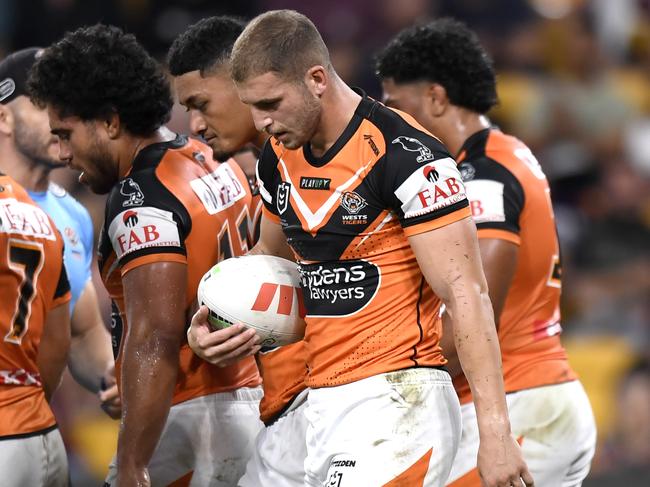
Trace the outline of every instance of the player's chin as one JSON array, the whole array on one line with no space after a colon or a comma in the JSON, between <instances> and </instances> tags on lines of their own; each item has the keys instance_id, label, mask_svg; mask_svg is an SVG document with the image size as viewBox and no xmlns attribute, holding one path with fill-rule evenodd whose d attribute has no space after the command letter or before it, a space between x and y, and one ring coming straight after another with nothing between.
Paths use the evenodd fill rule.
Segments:
<instances>
[{"instance_id":1,"label":"player's chin","mask_svg":"<svg viewBox=\"0 0 650 487\"><path fill-rule=\"evenodd\" d=\"M301 141L297 138L287 138L283 140L281 140L281 142L286 149L293 150L298 149L303 146L306 142Z\"/></svg>"},{"instance_id":2,"label":"player's chin","mask_svg":"<svg viewBox=\"0 0 650 487\"><path fill-rule=\"evenodd\" d=\"M236 151L235 149L226 145L222 144L218 144L214 142L214 139L211 139L208 144L212 150L213 156L213 160L223 162L229 160Z\"/></svg>"},{"instance_id":3,"label":"player's chin","mask_svg":"<svg viewBox=\"0 0 650 487\"><path fill-rule=\"evenodd\" d=\"M221 162L225 162L226 161L232 157L235 151L217 150L213 147L213 160Z\"/></svg>"}]
</instances>

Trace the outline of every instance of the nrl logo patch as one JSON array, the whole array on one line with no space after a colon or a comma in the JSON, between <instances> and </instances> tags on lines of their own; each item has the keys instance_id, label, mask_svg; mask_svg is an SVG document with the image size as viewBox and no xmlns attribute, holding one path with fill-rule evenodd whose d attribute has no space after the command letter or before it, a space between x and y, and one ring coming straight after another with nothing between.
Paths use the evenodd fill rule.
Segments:
<instances>
[{"instance_id":1,"label":"nrl logo patch","mask_svg":"<svg viewBox=\"0 0 650 487\"><path fill-rule=\"evenodd\" d=\"M286 211L288 207L291 186L288 182L283 182L277 187L276 201L276 205L278 212L282 215Z\"/></svg>"},{"instance_id":2,"label":"nrl logo patch","mask_svg":"<svg viewBox=\"0 0 650 487\"><path fill-rule=\"evenodd\" d=\"M430 149L417 139L411 137L403 136L399 136L391 142L394 144L400 144L404 150L411 152L416 152L420 154L416 158L417 163L421 163L434 160L434 156Z\"/></svg>"},{"instance_id":3,"label":"nrl logo patch","mask_svg":"<svg viewBox=\"0 0 650 487\"><path fill-rule=\"evenodd\" d=\"M141 190L138 184L130 178L121 181L120 194L128 198L127 200L122 203L123 208L124 207L141 206L144 202L144 195Z\"/></svg>"}]
</instances>

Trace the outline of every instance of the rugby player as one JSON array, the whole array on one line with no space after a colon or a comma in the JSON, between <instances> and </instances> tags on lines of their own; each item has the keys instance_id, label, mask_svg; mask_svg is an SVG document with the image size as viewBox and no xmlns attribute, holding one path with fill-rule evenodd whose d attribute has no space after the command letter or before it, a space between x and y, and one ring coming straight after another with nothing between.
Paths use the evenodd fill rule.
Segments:
<instances>
[{"instance_id":1,"label":"rugby player","mask_svg":"<svg viewBox=\"0 0 650 487\"><path fill-rule=\"evenodd\" d=\"M70 342L70 327L69 310L70 290L63 263L63 241L53 222L29 197L24 188L4 173L0 173L0 287L3 301L0 307L0 446L0 470L2 474L2 484L11 487L64 487L68 485L68 467L65 448L52 411L48 403L59 382L66 363ZM12 123L0 114L0 132L5 136L12 134Z\"/></svg>"},{"instance_id":2,"label":"rugby player","mask_svg":"<svg viewBox=\"0 0 650 487\"><path fill-rule=\"evenodd\" d=\"M473 392L481 435L479 466L486 486L534 485L511 431L504 394L499 347L476 238L476 232L457 165L444 146L409 116L391 110L348 86L338 77L330 62L328 50L312 22L295 11L271 11L252 19L235 43L231 56L231 74L241 100L250 106L255 126L271 135L260 156L257 174L265 207L258 249L277 256L288 243L300 262L307 313L306 343L308 371L306 485L313 486L445 485L460 438L460 408L441 352L438 314L443 301L453 322L458 353Z\"/></svg>"},{"instance_id":3,"label":"rugby player","mask_svg":"<svg viewBox=\"0 0 650 487\"><path fill-rule=\"evenodd\" d=\"M49 180L51 171L62 166L58 158L57 139L50 133L47 113L33 105L27 96L26 83L29 70L42 50L35 47L19 51L0 61L0 82L6 89L0 96L0 111L1 115L11 129L7 134L0 134L0 146L3 156L0 162L0 167L28 191L29 195L53 220L64 240L64 262L71 289L70 309L72 338L68 363L71 372L76 381L91 392L100 394L103 408L113 417L120 417L119 398L114 376L114 364L109 333L104 325L99 309L96 291L91 279L91 267L93 256L93 227L89 213L83 206L62 188Z\"/></svg>"},{"instance_id":4,"label":"rugby player","mask_svg":"<svg viewBox=\"0 0 650 487\"><path fill-rule=\"evenodd\" d=\"M32 69L29 85L33 99L48 110L51 132L59 137L60 159L82 172L79 180L97 194L108 194L104 223L99 245L99 264L103 281L114 302L115 335L119 386L123 408L116 460L110 467L107 485L163 485L191 479L192 485L231 486L242 475L261 424L256 413L261 393L259 374L253 356L221 369L195 357L184 339L200 278L217 260L245 253L252 244L250 218L251 193L245 176L235 162L216 163L208 146L169 131L164 125L169 119L172 102L170 86L161 69L132 36L115 27L99 25L76 30L45 50Z\"/></svg>"},{"instance_id":5,"label":"rugby player","mask_svg":"<svg viewBox=\"0 0 650 487\"><path fill-rule=\"evenodd\" d=\"M168 54L168 62L178 99L189 110L192 133L203 138L211 147L216 158L223 160L250 144L259 151L268 137L267 133L256 130L249 108L240 101L229 72L231 48L245 26L245 22L227 17L210 17L192 26L175 40ZM304 415L305 399L306 358L304 354L304 346L302 342L286 346L262 350L257 356L263 380L264 396L260 404L260 416L266 427L259 433L253 455L247 466L246 474L237 484L245 487L281 485L286 486L302 486L304 481L305 435L306 424ZM219 330L211 333L207 321L207 310L203 309L194 319L188 335L189 344L200 357L214 364L229 363L236 360L241 352L246 353L250 339L245 332L234 329ZM293 259L293 255L287 251L282 257ZM257 216L261 217L262 205L261 200Z\"/></svg>"},{"instance_id":6,"label":"rugby player","mask_svg":"<svg viewBox=\"0 0 650 487\"><path fill-rule=\"evenodd\" d=\"M485 115L497 102L496 80L491 60L474 34L463 23L443 18L423 26L410 27L398 34L378 56L377 71L382 80L386 105L406 112L442 141L456 157L478 231L480 252L495 316L501 350L507 403L514 435L521 441L523 454L538 487L579 486L587 475L594 452L596 436L593 414L585 392L568 362L566 353L560 342L560 300L561 278L560 252L547 179L530 149L519 140L498 130ZM463 431L460 447L447 485L457 487L482 485L475 468L480 436L470 388L459 366L450 328L446 328L442 343L461 403Z\"/></svg>"}]
</instances>

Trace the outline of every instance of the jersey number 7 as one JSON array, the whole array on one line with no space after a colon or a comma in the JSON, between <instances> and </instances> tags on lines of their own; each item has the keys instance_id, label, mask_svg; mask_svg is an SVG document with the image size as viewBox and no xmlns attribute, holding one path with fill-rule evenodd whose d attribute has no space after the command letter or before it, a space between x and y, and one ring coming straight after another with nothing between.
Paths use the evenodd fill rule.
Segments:
<instances>
[{"instance_id":1,"label":"jersey number 7","mask_svg":"<svg viewBox=\"0 0 650 487\"><path fill-rule=\"evenodd\" d=\"M36 293L37 281L44 264L43 253L43 244L36 242L31 242L14 239L9 239L8 246L8 267L19 276L20 283L18 287L15 310L10 324L9 331L4 338L4 341L20 345L22 340L28 329L28 324L31 313L31 306Z\"/></svg>"}]
</instances>

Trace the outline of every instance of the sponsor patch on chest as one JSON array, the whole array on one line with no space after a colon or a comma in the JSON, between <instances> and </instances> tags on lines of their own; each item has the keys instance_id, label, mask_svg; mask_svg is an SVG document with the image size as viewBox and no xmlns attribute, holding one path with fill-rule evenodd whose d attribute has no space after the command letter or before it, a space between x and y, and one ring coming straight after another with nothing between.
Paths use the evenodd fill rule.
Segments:
<instances>
[{"instance_id":1,"label":"sponsor patch on chest","mask_svg":"<svg viewBox=\"0 0 650 487\"><path fill-rule=\"evenodd\" d=\"M340 317L352 315L358 312L371 302L380 287L381 277L379 268L372 263L362 260L353 260L304 265L300 265L301 281L304 297L305 306L308 316L321 316Z\"/></svg>"},{"instance_id":2,"label":"sponsor patch on chest","mask_svg":"<svg viewBox=\"0 0 650 487\"><path fill-rule=\"evenodd\" d=\"M221 164L216 170L209 174L197 179L190 181L190 185L210 215L215 214L231 206L239 200L245 197L245 189L232 169L226 164Z\"/></svg>"}]
</instances>

